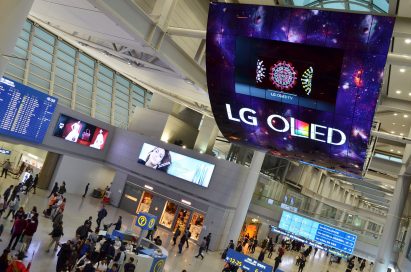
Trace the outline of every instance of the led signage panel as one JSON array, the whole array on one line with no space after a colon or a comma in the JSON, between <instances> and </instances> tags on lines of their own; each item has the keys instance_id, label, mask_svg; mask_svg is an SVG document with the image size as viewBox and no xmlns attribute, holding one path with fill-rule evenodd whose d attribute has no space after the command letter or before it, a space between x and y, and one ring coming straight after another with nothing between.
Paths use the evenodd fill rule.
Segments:
<instances>
[{"instance_id":1,"label":"led signage panel","mask_svg":"<svg viewBox=\"0 0 411 272\"><path fill-rule=\"evenodd\" d=\"M103 150L108 136L108 131L104 129L95 126L80 120L61 114L55 128L54 132L54 136L62 138L68 141L100 150Z\"/></svg>"},{"instance_id":2,"label":"led signage panel","mask_svg":"<svg viewBox=\"0 0 411 272\"><path fill-rule=\"evenodd\" d=\"M208 22L206 56L208 89L213 113L220 130L230 141L268 150L274 155L305 162L348 174L361 175L374 114L393 28L395 18L379 16L281 7L218 3L212 2L210 6Z\"/></svg>"},{"instance_id":3,"label":"led signage panel","mask_svg":"<svg viewBox=\"0 0 411 272\"><path fill-rule=\"evenodd\" d=\"M305 238L318 243L322 245L336 249L348 254L352 254L354 250L357 236L318 222L312 220L287 211L283 211L281 219L279 224L279 228L283 230L291 233L297 236Z\"/></svg>"},{"instance_id":4,"label":"led signage panel","mask_svg":"<svg viewBox=\"0 0 411 272\"><path fill-rule=\"evenodd\" d=\"M10 137L38 144L42 143L43 140L49 126L53 113L57 104L57 99L46 94L24 85L6 78L0 78L0 134Z\"/></svg>"},{"instance_id":5,"label":"led signage panel","mask_svg":"<svg viewBox=\"0 0 411 272\"><path fill-rule=\"evenodd\" d=\"M150 144L144 143L137 162L153 169L165 172L168 174L185 180L204 187L208 187L215 165L199 160L159 147Z\"/></svg>"},{"instance_id":6,"label":"led signage panel","mask_svg":"<svg viewBox=\"0 0 411 272\"><path fill-rule=\"evenodd\" d=\"M259 272L271 272L273 271L273 267L266 264L248 256L232 249L228 249L225 260L228 263L242 269L242 271Z\"/></svg>"}]
</instances>

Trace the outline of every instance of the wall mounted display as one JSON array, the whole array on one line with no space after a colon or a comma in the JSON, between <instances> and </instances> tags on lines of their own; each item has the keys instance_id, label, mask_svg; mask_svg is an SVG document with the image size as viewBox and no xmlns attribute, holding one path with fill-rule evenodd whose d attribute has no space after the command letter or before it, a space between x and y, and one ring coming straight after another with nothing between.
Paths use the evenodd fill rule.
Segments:
<instances>
[{"instance_id":1,"label":"wall mounted display","mask_svg":"<svg viewBox=\"0 0 411 272\"><path fill-rule=\"evenodd\" d=\"M100 128L80 120L61 114L55 128L54 132L54 136L62 138L68 141L100 150L103 150L109 133L107 130Z\"/></svg>"},{"instance_id":2,"label":"wall mounted display","mask_svg":"<svg viewBox=\"0 0 411 272\"><path fill-rule=\"evenodd\" d=\"M38 91L32 88L6 78L0 78L0 134L10 137L38 144L42 143L43 140L48 128L57 103L57 99L44 93Z\"/></svg>"},{"instance_id":3,"label":"wall mounted display","mask_svg":"<svg viewBox=\"0 0 411 272\"><path fill-rule=\"evenodd\" d=\"M165 172L168 174L185 180L204 187L208 187L215 166L212 164L186 156L166 149L149 144L144 143L137 162L153 169Z\"/></svg>"},{"instance_id":4,"label":"wall mounted display","mask_svg":"<svg viewBox=\"0 0 411 272\"><path fill-rule=\"evenodd\" d=\"M257 272L269 272L273 271L273 267L266 264L248 256L232 249L228 249L227 254L225 261L230 264L240 268L244 271ZM280 271L279 269L275 271Z\"/></svg>"},{"instance_id":5,"label":"wall mounted display","mask_svg":"<svg viewBox=\"0 0 411 272\"><path fill-rule=\"evenodd\" d=\"M287 211L283 211L281 219L278 227L282 230L289 232L297 236L311 240L327 247L330 247L341 251L348 254L352 254L354 250L357 238L357 236L338 229L312 220Z\"/></svg>"},{"instance_id":6,"label":"wall mounted display","mask_svg":"<svg viewBox=\"0 0 411 272\"><path fill-rule=\"evenodd\" d=\"M382 81L384 68L394 24L394 18L370 15L282 7L229 4L212 2L210 6L207 33L206 59L208 88L213 113L220 130L228 140L261 149L269 150L273 155L317 165L340 172L361 176L363 167L374 113Z\"/></svg>"}]
</instances>

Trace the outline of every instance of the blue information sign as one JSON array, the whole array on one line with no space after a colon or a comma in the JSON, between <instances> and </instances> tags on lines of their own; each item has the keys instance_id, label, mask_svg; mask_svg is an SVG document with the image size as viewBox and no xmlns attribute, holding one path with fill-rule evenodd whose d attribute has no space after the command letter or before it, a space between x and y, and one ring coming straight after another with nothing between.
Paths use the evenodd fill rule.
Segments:
<instances>
[{"instance_id":1,"label":"blue information sign","mask_svg":"<svg viewBox=\"0 0 411 272\"><path fill-rule=\"evenodd\" d=\"M0 78L0 134L26 141L32 142L37 144L42 143L44 137L46 133L54 111L57 104L57 99L34 89L14 81L4 78Z\"/></svg>"},{"instance_id":2,"label":"blue information sign","mask_svg":"<svg viewBox=\"0 0 411 272\"><path fill-rule=\"evenodd\" d=\"M227 250L226 262L227 262L242 269L243 271L262 272L272 272L273 268L273 267L259 261L243 254L232 249Z\"/></svg>"},{"instance_id":3,"label":"blue information sign","mask_svg":"<svg viewBox=\"0 0 411 272\"><path fill-rule=\"evenodd\" d=\"M157 216L147 213L146 213L141 212L137 214L136 223L136 225L144 230L150 230L154 229L155 223L156 225Z\"/></svg>"},{"instance_id":4,"label":"blue information sign","mask_svg":"<svg viewBox=\"0 0 411 272\"><path fill-rule=\"evenodd\" d=\"M357 236L318 222L312 220L284 210L280 221L279 228L285 231L293 233L294 235L302 237L316 242L322 245L336 249L349 254L352 254L355 247Z\"/></svg>"}]
</instances>

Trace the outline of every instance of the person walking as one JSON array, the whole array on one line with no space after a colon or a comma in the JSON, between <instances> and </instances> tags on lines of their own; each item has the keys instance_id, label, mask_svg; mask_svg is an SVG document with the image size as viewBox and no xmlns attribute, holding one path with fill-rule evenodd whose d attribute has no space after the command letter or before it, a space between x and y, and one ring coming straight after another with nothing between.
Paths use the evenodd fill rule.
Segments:
<instances>
[{"instance_id":1,"label":"person walking","mask_svg":"<svg viewBox=\"0 0 411 272\"><path fill-rule=\"evenodd\" d=\"M114 224L115 226L115 230L117 230L117 231L121 230L122 224L122 216L119 216L118 221Z\"/></svg>"},{"instance_id":2,"label":"person walking","mask_svg":"<svg viewBox=\"0 0 411 272\"><path fill-rule=\"evenodd\" d=\"M180 239L180 242L178 246L179 250L179 254L183 253L182 252L182 249L184 245L186 242L187 236L184 234L183 234Z\"/></svg>"},{"instance_id":3,"label":"person walking","mask_svg":"<svg viewBox=\"0 0 411 272\"><path fill-rule=\"evenodd\" d=\"M30 271L31 263L30 261L26 268L26 266L23 262L23 260L25 257L25 256L24 252L20 252L17 254L17 258L11 261L6 271L9 272L28 272Z\"/></svg>"},{"instance_id":4,"label":"person walking","mask_svg":"<svg viewBox=\"0 0 411 272\"><path fill-rule=\"evenodd\" d=\"M10 185L4 192L3 195L5 204L7 204L9 200L9 196L10 196L14 187L14 185Z\"/></svg>"},{"instance_id":5,"label":"person walking","mask_svg":"<svg viewBox=\"0 0 411 272\"><path fill-rule=\"evenodd\" d=\"M275 260L274 265L273 272L277 272L276 271L278 268L282 260L281 261L281 256L278 255L274 260Z\"/></svg>"},{"instance_id":6,"label":"person walking","mask_svg":"<svg viewBox=\"0 0 411 272\"><path fill-rule=\"evenodd\" d=\"M96 222L98 226L98 228L100 228L101 222L107 215L108 214L104 204L103 204L101 209L99 211L97 217Z\"/></svg>"},{"instance_id":7,"label":"person walking","mask_svg":"<svg viewBox=\"0 0 411 272\"><path fill-rule=\"evenodd\" d=\"M69 239L66 243L62 244L60 249L57 255L58 257L56 267L56 272L64 272L67 266L67 264L71 257L72 253L72 244L70 240Z\"/></svg>"},{"instance_id":8,"label":"person walking","mask_svg":"<svg viewBox=\"0 0 411 272\"><path fill-rule=\"evenodd\" d=\"M59 242L61 237L64 235L63 230L63 222L59 222L56 226L53 226L53 229L50 235L51 235L51 240L47 248L46 252L48 253L53 244L55 244L54 249L54 251L57 251Z\"/></svg>"},{"instance_id":9,"label":"person walking","mask_svg":"<svg viewBox=\"0 0 411 272\"><path fill-rule=\"evenodd\" d=\"M303 270L305 266L306 262L306 258L304 254L303 255L301 259L300 259L298 272L303 272Z\"/></svg>"},{"instance_id":10,"label":"person walking","mask_svg":"<svg viewBox=\"0 0 411 272\"><path fill-rule=\"evenodd\" d=\"M206 238L206 249L205 247L206 253L208 253L209 247L211 240L211 235L213 234L209 233Z\"/></svg>"},{"instance_id":11,"label":"person walking","mask_svg":"<svg viewBox=\"0 0 411 272\"><path fill-rule=\"evenodd\" d=\"M85 198L86 194L87 195L89 188L90 183L88 183L85 188L84 194L83 194L82 198Z\"/></svg>"},{"instance_id":12,"label":"person walking","mask_svg":"<svg viewBox=\"0 0 411 272\"><path fill-rule=\"evenodd\" d=\"M9 202L9 210L8 214L3 218L6 219L11 215L9 214L12 214L14 219L15 214L18 209L20 205L20 199L18 195L17 194L13 201L12 199L12 201Z\"/></svg>"},{"instance_id":13,"label":"person walking","mask_svg":"<svg viewBox=\"0 0 411 272\"><path fill-rule=\"evenodd\" d=\"M136 268L136 266L134 264L134 258L132 257L130 257L129 262L127 262L124 266L124 270L122 271L127 272L134 272Z\"/></svg>"},{"instance_id":14,"label":"person walking","mask_svg":"<svg viewBox=\"0 0 411 272\"><path fill-rule=\"evenodd\" d=\"M7 249L4 249L3 253L0 257L0 272L6 272L7 269L9 265L10 259L11 261L11 256L8 254L10 254L10 250L6 248Z\"/></svg>"},{"instance_id":15,"label":"person walking","mask_svg":"<svg viewBox=\"0 0 411 272\"><path fill-rule=\"evenodd\" d=\"M265 254L266 250L264 249L263 248L259 254L258 258L258 262L259 261L263 262L265 257Z\"/></svg>"},{"instance_id":16,"label":"person walking","mask_svg":"<svg viewBox=\"0 0 411 272\"><path fill-rule=\"evenodd\" d=\"M32 184L31 189L30 187L29 192L32 188L33 190L33 194L36 194L36 188L38 183L39 177L37 173L36 176L35 176L33 181Z\"/></svg>"},{"instance_id":17,"label":"person walking","mask_svg":"<svg viewBox=\"0 0 411 272\"><path fill-rule=\"evenodd\" d=\"M180 236L181 232L180 227L178 227L174 234L172 239L173 241L173 246L176 245L177 238Z\"/></svg>"},{"instance_id":18,"label":"person walking","mask_svg":"<svg viewBox=\"0 0 411 272\"><path fill-rule=\"evenodd\" d=\"M55 182L55 183L49 196L47 197L48 199L53 195L58 192L59 187L58 182Z\"/></svg>"},{"instance_id":19,"label":"person walking","mask_svg":"<svg viewBox=\"0 0 411 272\"><path fill-rule=\"evenodd\" d=\"M8 249L15 250L15 248L20 239L21 236L25 228L26 228L27 222L24 218L18 217L17 217L14 222L12 229L12 234L11 238L7 247ZM13 242L13 240L14 241L14 245Z\"/></svg>"},{"instance_id":20,"label":"person walking","mask_svg":"<svg viewBox=\"0 0 411 272\"><path fill-rule=\"evenodd\" d=\"M200 245L198 254L194 257L197 258L198 258L200 255L202 259L204 259L204 255L203 257L202 253L206 248L207 241L207 237L205 237L207 236L203 237L203 239Z\"/></svg>"},{"instance_id":21,"label":"person walking","mask_svg":"<svg viewBox=\"0 0 411 272\"><path fill-rule=\"evenodd\" d=\"M189 248L189 240L191 237L191 233L188 227L185 234L186 236L186 248Z\"/></svg>"},{"instance_id":22,"label":"person walking","mask_svg":"<svg viewBox=\"0 0 411 272\"><path fill-rule=\"evenodd\" d=\"M271 243L269 243L268 248L268 253L269 251L268 258L271 258L274 250L274 245L271 241Z\"/></svg>"},{"instance_id":23,"label":"person walking","mask_svg":"<svg viewBox=\"0 0 411 272\"><path fill-rule=\"evenodd\" d=\"M23 252L27 252L28 248L29 248L34 234L37 230L38 224L38 213L35 213L31 219L27 219L26 227L25 228L23 232L23 238L22 245L20 251Z\"/></svg>"},{"instance_id":24,"label":"person walking","mask_svg":"<svg viewBox=\"0 0 411 272\"><path fill-rule=\"evenodd\" d=\"M64 180L62 184L59 188L58 191L58 192L60 195L64 195L65 192L66 194L66 184Z\"/></svg>"},{"instance_id":25,"label":"person walking","mask_svg":"<svg viewBox=\"0 0 411 272\"><path fill-rule=\"evenodd\" d=\"M2 167L3 167L2 172L0 177L3 177L3 173L6 179L7 177L7 175L11 168L11 164L8 158L3 164Z\"/></svg>"},{"instance_id":26,"label":"person walking","mask_svg":"<svg viewBox=\"0 0 411 272\"><path fill-rule=\"evenodd\" d=\"M361 262L359 269L361 272L364 271L366 265L366 261L364 258Z\"/></svg>"}]
</instances>

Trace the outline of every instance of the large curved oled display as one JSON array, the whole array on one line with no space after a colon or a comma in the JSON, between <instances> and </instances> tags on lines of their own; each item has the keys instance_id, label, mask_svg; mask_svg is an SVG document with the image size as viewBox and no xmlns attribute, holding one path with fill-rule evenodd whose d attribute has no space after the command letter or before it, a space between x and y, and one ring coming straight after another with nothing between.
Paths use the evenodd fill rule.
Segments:
<instances>
[{"instance_id":1,"label":"large curved oled display","mask_svg":"<svg viewBox=\"0 0 411 272\"><path fill-rule=\"evenodd\" d=\"M230 141L268 150L275 155L321 166L336 171L361 175L375 109L382 81L384 68L395 19L390 17L301 9L264 6L211 3L209 11L206 54L208 87L214 116L221 132Z\"/></svg>"}]
</instances>

